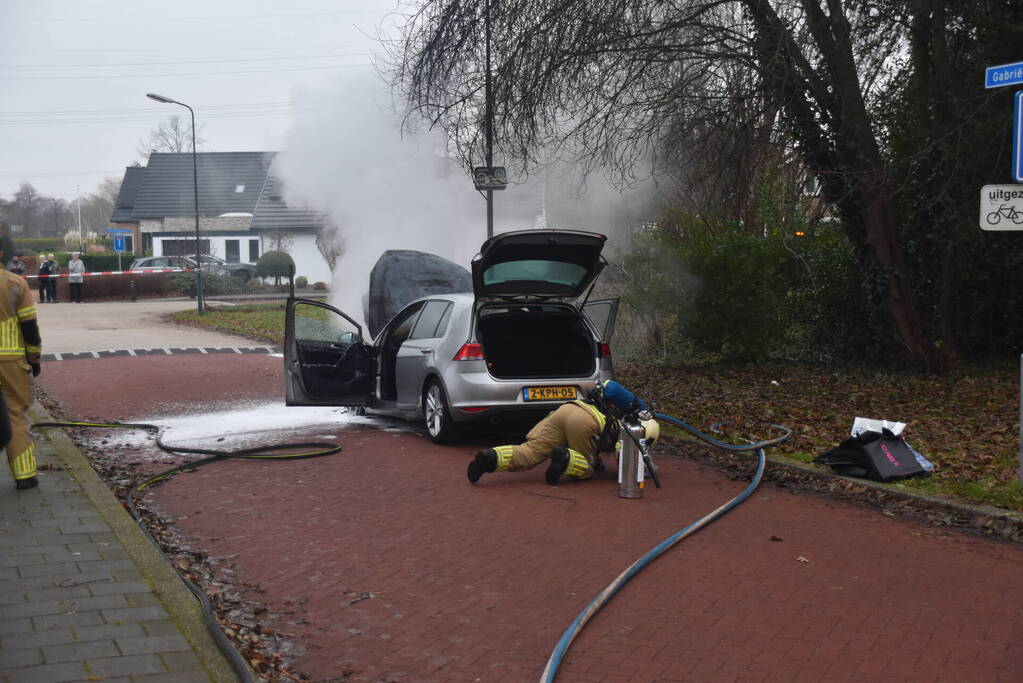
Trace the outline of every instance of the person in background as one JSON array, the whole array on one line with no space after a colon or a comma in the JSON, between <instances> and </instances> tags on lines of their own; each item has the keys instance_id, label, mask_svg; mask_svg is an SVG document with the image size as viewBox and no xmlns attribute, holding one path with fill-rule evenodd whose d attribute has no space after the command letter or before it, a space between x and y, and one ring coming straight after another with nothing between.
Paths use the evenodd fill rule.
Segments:
<instances>
[{"instance_id":1,"label":"person in background","mask_svg":"<svg viewBox=\"0 0 1023 683\"><path fill-rule=\"evenodd\" d=\"M54 254L50 253L46 257L50 267L50 277L47 278L47 289L49 302L53 303L57 302L57 275L61 272L55 259Z\"/></svg>"},{"instance_id":2,"label":"person in background","mask_svg":"<svg viewBox=\"0 0 1023 683\"><path fill-rule=\"evenodd\" d=\"M50 300L50 289L49 285L51 268L50 262L46 258L46 254L39 254L39 303L44 304Z\"/></svg>"},{"instance_id":3,"label":"person in background","mask_svg":"<svg viewBox=\"0 0 1023 683\"><path fill-rule=\"evenodd\" d=\"M6 447L8 461L17 489L30 489L38 485L34 443L29 429L28 412L33 399L32 378L39 375L41 368L41 340L33 298L26 280L12 273L0 270L0 390L6 403L10 426L9 442ZM0 260L3 256L4 244L0 241Z\"/></svg>"},{"instance_id":4,"label":"person in background","mask_svg":"<svg viewBox=\"0 0 1023 683\"><path fill-rule=\"evenodd\" d=\"M77 252L72 254L71 258L68 264L69 280L70 301L74 303L82 303L82 293L85 268L84 263Z\"/></svg>"},{"instance_id":5,"label":"person in background","mask_svg":"<svg viewBox=\"0 0 1023 683\"><path fill-rule=\"evenodd\" d=\"M18 275L23 275L25 271L25 265L18 255L14 255L11 260L7 264L7 270Z\"/></svg>"}]
</instances>

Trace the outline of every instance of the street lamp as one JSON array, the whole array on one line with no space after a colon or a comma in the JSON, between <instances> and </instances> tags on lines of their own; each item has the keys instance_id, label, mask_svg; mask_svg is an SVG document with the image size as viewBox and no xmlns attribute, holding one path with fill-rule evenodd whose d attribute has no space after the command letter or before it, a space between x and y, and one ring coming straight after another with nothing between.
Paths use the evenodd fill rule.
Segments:
<instances>
[{"instance_id":1,"label":"street lamp","mask_svg":"<svg viewBox=\"0 0 1023 683\"><path fill-rule=\"evenodd\" d=\"M168 97L153 93L147 93L147 97L157 102L180 105L188 109L191 115L192 148L195 222L196 256L196 289L197 311L200 316L204 313L204 308L200 238L200 221L198 192L196 139L194 110L188 105Z\"/></svg>"}]
</instances>

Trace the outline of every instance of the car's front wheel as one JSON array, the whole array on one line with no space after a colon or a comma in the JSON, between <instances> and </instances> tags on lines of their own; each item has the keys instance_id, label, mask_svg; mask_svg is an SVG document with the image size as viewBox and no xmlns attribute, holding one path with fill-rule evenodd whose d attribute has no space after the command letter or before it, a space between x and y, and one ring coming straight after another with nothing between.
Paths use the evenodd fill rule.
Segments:
<instances>
[{"instance_id":1,"label":"car's front wheel","mask_svg":"<svg viewBox=\"0 0 1023 683\"><path fill-rule=\"evenodd\" d=\"M427 383L423 393L422 406L425 427L430 438L434 443L441 444L448 443L457 439L461 434L461 428L452 420L445 393L443 388L437 380L431 379Z\"/></svg>"}]
</instances>

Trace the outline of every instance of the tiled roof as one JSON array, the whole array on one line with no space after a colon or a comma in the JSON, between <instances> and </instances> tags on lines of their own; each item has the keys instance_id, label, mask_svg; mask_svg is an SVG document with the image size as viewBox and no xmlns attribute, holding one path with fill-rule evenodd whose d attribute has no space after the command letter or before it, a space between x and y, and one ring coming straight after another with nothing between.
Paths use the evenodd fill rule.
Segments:
<instances>
[{"instance_id":1,"label":"tiled roof","mask_svg":"<svg viewBox=\"0 0 1023 683\"><path fill-rule=\"evenodd\" d=\"M257 203L250 229L255 230L284 230L292 232L303 232L318 231L329 221L322 214L307 208L289 206L283 199L283 185L272 169L267 176L265 185Z\"/></svg>"},{"instance_id":2,"label":"tiled roof","mask_svg":"<svg viewBox=\"0 0 1023 683\"><path fill-rule=\"evenodd\" d=\"M146 170L144 167L127 167L125 172L110 220L116 222L133 221L132 214L136 195L141 184Z\"/></svg>"},{"instance_id":3,"label":"tiled roof","mask_svg":"<svg viewBox=\"0 0 1023 683\"><path fill-rule=\"evenodd\" d=\"M200 216L217 216L227 213L253 213L275 152L212 152L197 154L199 201ZM142 175L142 180L135 197L131 215L132 219L192 216L194 211L193 155L189 153L152 153Z\"/></svg>"}]
</instances>

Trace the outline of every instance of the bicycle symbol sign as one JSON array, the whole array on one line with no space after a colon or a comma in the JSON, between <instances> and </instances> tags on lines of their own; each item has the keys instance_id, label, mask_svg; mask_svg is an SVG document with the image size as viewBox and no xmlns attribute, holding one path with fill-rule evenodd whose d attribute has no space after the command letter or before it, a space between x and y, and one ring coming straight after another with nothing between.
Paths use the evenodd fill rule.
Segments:
<instances>
[{"instance_id":1,"label":"bicycle symbol sign","mask_svg":"<svg viewBox=\"0 0 1023 683\"><path fill-rule=\"evenodd\" d=\"M1004 230L1023 230L1023 185L990 185L982 187L980 206L980 227L985 230L995 231Z\"/></svg>"}]
</instances>

